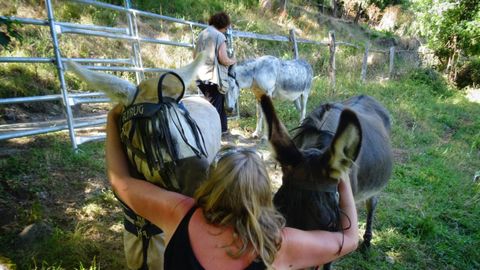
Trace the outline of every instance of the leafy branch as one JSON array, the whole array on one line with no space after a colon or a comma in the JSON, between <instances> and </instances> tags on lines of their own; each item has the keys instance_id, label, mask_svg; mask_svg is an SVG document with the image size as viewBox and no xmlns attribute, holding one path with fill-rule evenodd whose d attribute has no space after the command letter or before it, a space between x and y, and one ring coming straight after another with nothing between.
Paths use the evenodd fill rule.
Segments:
<instances>
[{"instance_id":1,"label":"leafy branch","mask_svg":"<svg viewBox=\"0 0 480 270\"><path fill-rule=\"evenodd\" d=\"M16 22L5 18L0 17L0 44L3 48L7 48L13 39L15 39L21 42L23 38L22 37L18 30L17 30L15 25L19 23Z\"/></svg>"}]
</instances>

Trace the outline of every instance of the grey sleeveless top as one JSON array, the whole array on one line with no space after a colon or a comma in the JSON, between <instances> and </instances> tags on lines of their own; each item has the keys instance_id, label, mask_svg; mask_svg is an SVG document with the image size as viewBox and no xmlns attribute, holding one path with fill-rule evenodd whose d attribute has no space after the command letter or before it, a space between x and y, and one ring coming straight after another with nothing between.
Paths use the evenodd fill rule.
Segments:
<instances>
[{"instance_id":1,"label":"grey sleeveless top","mask_svg":"<svg viewBox=\"0 0 480 270\"><path fill-rule=\"evenodd\" d=\"M202 31L199 35L197 40L195 49L197 54L203 50L207 50L207 58L204 66L199 69L198 75L199 79L203 81L209 81L213 83L219 84L218 73L215 68L215 59L216 55L215 52L219 50L220 45L226 42L226 38L223 33L219 31L213 26L209 26ZM224 69L220 72L225 71L225 75L228 68L225 66L219 63L219 69Z\"/></svg>"}]
</instances>

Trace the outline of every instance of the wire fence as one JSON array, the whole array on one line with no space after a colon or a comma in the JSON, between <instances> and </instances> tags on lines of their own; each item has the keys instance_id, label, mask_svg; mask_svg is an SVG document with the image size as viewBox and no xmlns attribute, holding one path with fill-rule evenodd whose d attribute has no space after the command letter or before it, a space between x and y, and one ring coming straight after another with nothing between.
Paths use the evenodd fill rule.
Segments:
<instances>
[{"instance_id":1,"label":"wire fence","mask_svg":"<svg viewBox=\"0 0 480 270\"><path fill-rule=\"evenodd\" d=\"M0 63L12 65L32 64L41 65L54 65L58 71L55 75L29 74L42 80L42 76L54 76L53 80L60 84L47 86L56 90L56 94L28 96L23 93L15 93L13 97L0 97L0 106L22 103L29 104L40 102L59 102L57 106L64 109L64 121L47 122L47 126L39 127L38 123L42 119L31 119L31 126L16 121L14 116L10 124L0 125L0 141L4 140L59 131L68 129L73 149L77 150L79 144L93 140L103 139L106 135L83 136L81 131L86 128L105 125L105 116L85 119L75 114L75 106L90 103L104 103L110 101L102 94L94 91L90 92L74 89L81 83L65 76L62 62L68 59L81 63L91 69L114 73L137 83L146 78L152 77L158 72L181 66L191 61L195 38L207 25L134 9L132 10L130 0L124 0L124 7L91 0L73 0L69 2L80 5L109 10L117 16L125 16L125 25L113 27L56 21L51 0L45 0L45 15L48 19L24 18L0 16L0 18L29 26L27 31L36 32L38 28L49 29L40 33L40 36L51 41L51 47L40 47L46 42L38 42L37 54L26 57L22 57L1 53ZM238 59L253 58L264 55L272 55L286 59L298 57L305 58L311 63L316 75L328 77L332 88L335 88L336 76L346 77L355 80L376 80L393 77L397 73L405 73L408 66L418 66L418 54L411 51L395 52L395 47L388 50L380 50L335 40L335 33L331 31L329 41L306 40L295 36L295 31L291 28L285 36L238 31L233 31L235 54ZM84 44L97 44L99 50L85 52ZM63 55L64 51L83 51L82 55ZM159 59L158 55L175 55L176 57ZM67 35L75 38L64 39Z\"/></svg>"}]
</instances>

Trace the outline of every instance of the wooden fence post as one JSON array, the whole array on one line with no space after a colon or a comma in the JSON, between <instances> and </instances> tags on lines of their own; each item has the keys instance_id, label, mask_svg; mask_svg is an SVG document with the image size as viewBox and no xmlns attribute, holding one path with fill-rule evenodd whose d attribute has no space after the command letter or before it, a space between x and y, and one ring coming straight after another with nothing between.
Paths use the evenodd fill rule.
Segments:
<instances>
[{"instance_id":1,"label":"wooden fence post","mask_svg":"<svg viewBox=\"0 0 480 270\"><path fill-rule=\"evenodd\" d=\"M336 82L336 74L335 53L336 49L335 38L335 32L333 31L329 31L329 37L330 41L329 48L330 53L329 64L330 81L332 90L335 90Z\"/></svg>"},{"instance_id":2,"label":"wooden fence post","mask_svg":"<svg viewBox=\"0 0 480 270\"><path fill-rule=\"evenodd\" d=\"M390 46L389 57L390 55L389 68L389 79L393 79L394 67L394 60L395 52L395 48L393 45L391 48Z\"/></svg>"},{"instance_id":3,"label":"wooden fence post","mask_svg":"<svg viewBox=\"0 0 480 270\"><path fill-rule=\"evenodd\" d=\"M338 9L337 1L335 0L331 0L332 11L332 15L335 19L337 17L337 13Z\"/></svg>"},{"instance_id":4,"label":"wooden fence post","mask_svg":"<svg viewBox=\"0 0 480 270\"><path fill-rule=\"evenodd\" d=\"M369 52L370 43L368 42L366 42L365 47L365 51L362 64L361 77L362 82L365 82L366 80L368 56Z\"/></svg>"},{"instance_id":5,"label":"wooden fence post","mask_svg":"<svg viewBox=\"0 0 480 270\"><path fill-rule=\"evenodd\" d=\"M294 29L290 29L290 41L293 42L293 48L294 58L297 59L298 59L298 48L296 39L295 35L295 31Z\"/></svg>"}]
</instances>

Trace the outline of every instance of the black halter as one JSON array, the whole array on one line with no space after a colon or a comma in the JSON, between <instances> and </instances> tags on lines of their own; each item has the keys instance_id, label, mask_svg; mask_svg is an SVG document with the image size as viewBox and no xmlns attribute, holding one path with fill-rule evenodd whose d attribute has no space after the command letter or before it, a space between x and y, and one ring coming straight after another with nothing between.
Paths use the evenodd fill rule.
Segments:
<instances>
[{"instance_id":1,"label":"black halter","mask_svg":"<svg viewBox=\"0 0 480 270\"><path fill-rule=\"evenodd\" d=\"M180 82L182 86L182 91L180 95L176 100L176 101L178 104L183 97L185 92L185 86L184 82L180 76L176 73L171 71L167 71L167 72L161 75L158 82L157 87L157 88L159 103L163 103L163 92L162 88L163 84L163 81L167 75L172 75L176 77Z\"/></svg>"},{"instance_id":2,"label":"black halter","mask_svg":"<svg viewBox=\"0 0 480 270\"><path fill-rule=\"evenodd\" d=\"M327 184L321 181L299 181L298 179L284 178L283 181L285 184L292 188L296 188L296 189L312 191L316 192L335 193L338 191L338 184Z\"/></svg>"},{"instance_id":3,"label":"black halter","mask_svg":"<svg viewBox=\"0 0 480 270\"><path fill-rule=\"evenodd\" d=\"M227 73L228 77L232 78L234 81L237 87L240 89L239 83L238 82L236 78L236 75L233 75L231 72L231 68L232 70L233 64L231 67L230 65Z\"/></svg>"}]
</instances>

